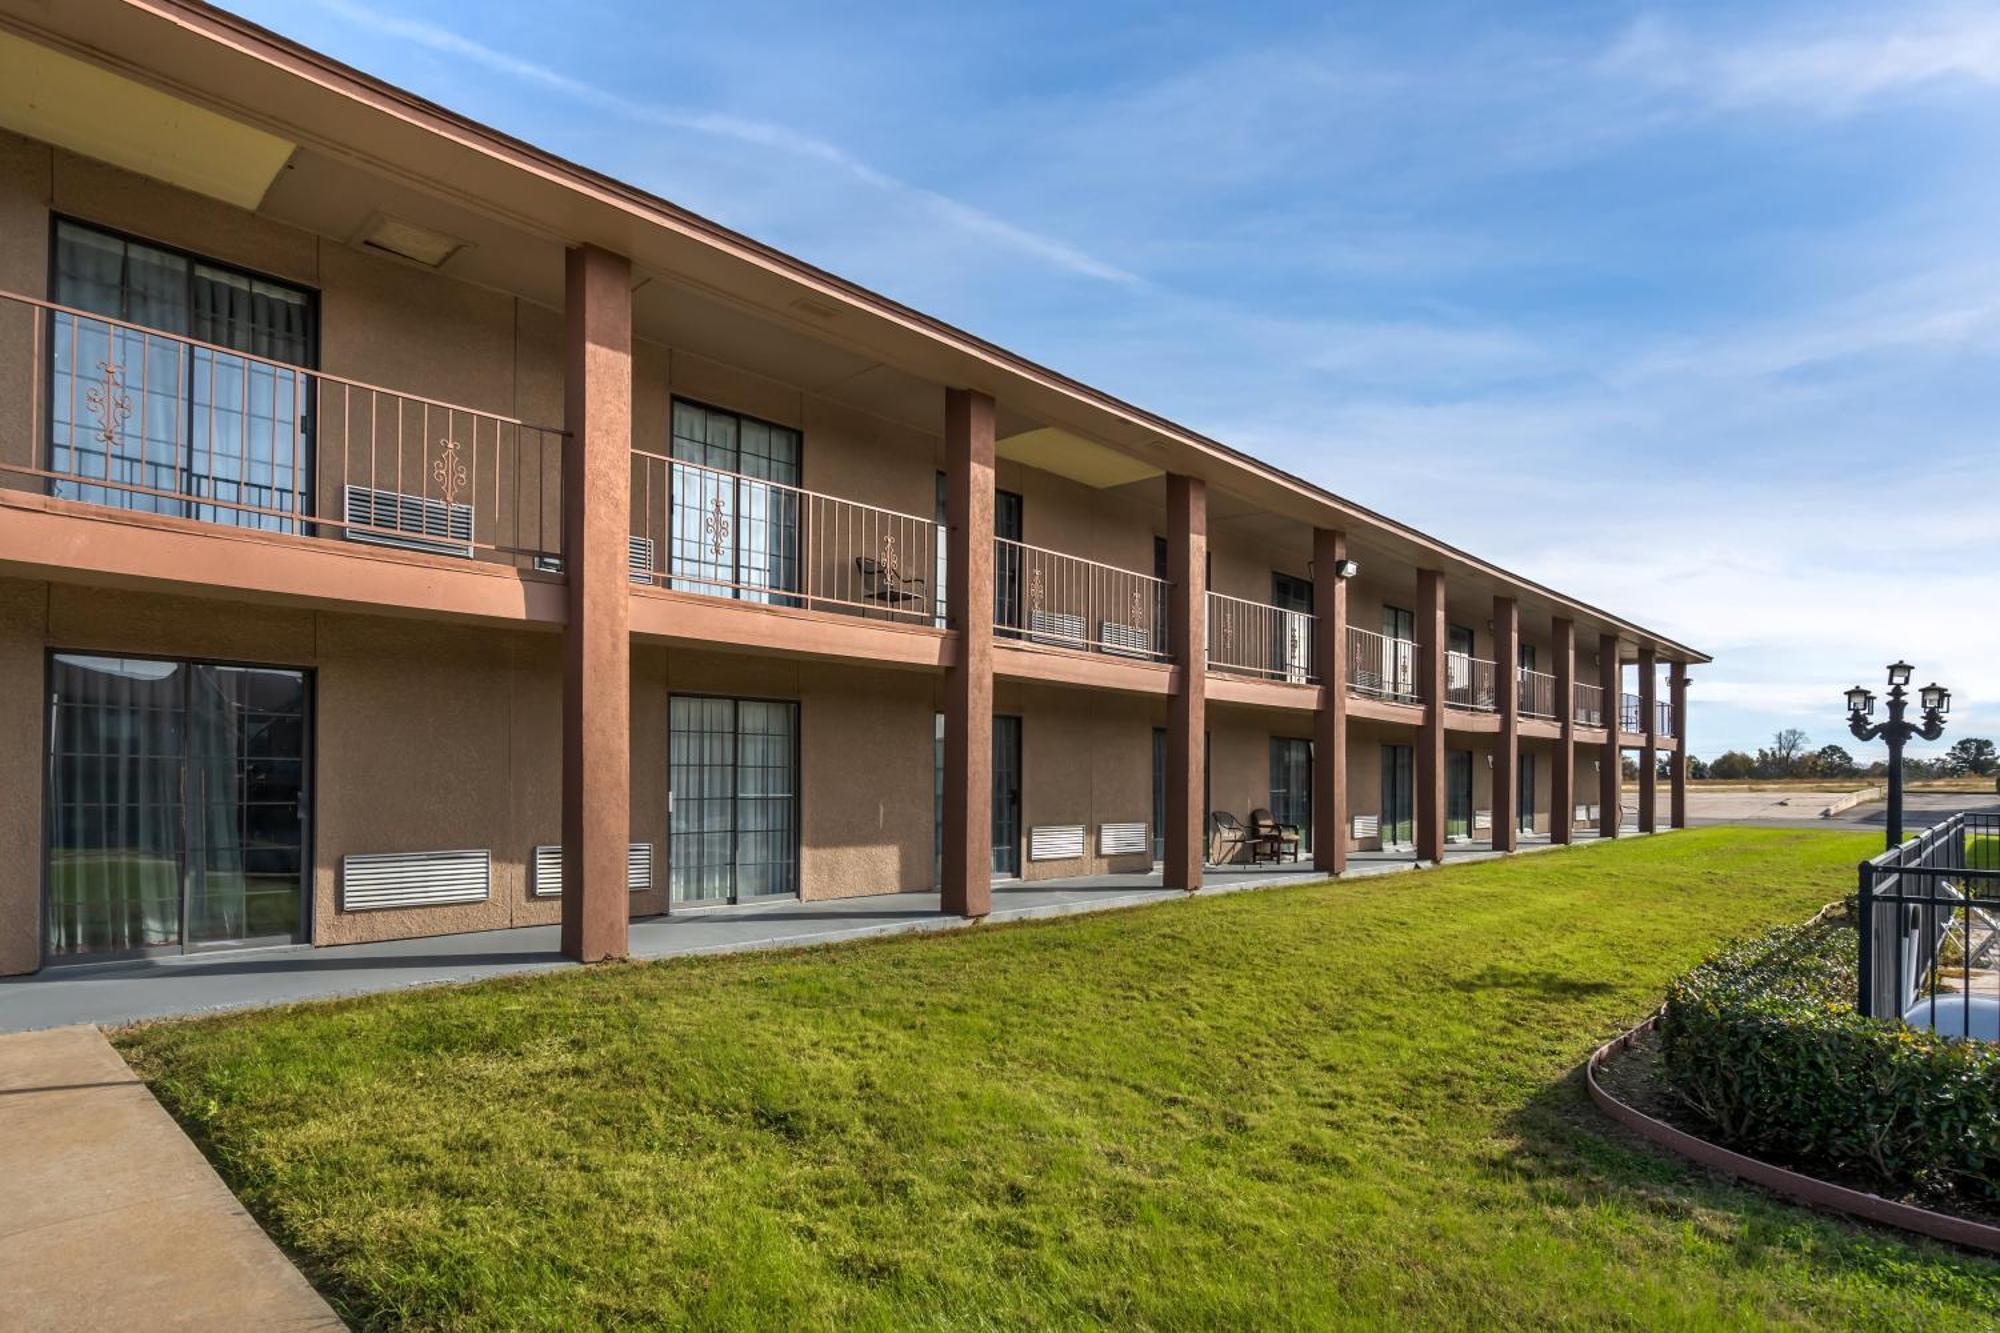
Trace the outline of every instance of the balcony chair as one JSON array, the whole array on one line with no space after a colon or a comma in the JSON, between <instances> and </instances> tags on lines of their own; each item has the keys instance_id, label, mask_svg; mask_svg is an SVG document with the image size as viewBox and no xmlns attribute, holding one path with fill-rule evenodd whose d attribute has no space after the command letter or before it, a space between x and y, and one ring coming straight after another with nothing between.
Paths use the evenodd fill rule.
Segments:
<instances>
[{"instance_id":1,"label":"balcony chair","mask_svg":"<svg viewBox=\"0 0 2000 1333\"><path fill-rule=\"evenodd\" d=\"M1288 859L1296 863L1300 858L1302 839L1300 830L1297 825L1278 823L1268 809L1258 808L1251 811L1250 822L1250 836L1253 841L1263 841L1270 845L1272 862Z\"/></svg>"},{"instance_id":2,"label":"balcony chair","mask_svg":"<svg viewBox=\"0 0 2000 1333\"><path fill-rule=\"evenodd\" d=\"M1230 864L1236 849L1247 850L1252 866L1265 861L1278 862L1282 850L1279 838L1269 833L1260 834L1253 829L1247 829L1231 812L1215 811L1210 814L1213 826L1210 864Z\"/></svg>"},{"instance_id":3,"label":"balcony chair","mask_svg":"<svg viewBox=\"0 0 2000 1333\"><path fill-rule=\"evenodd\" d=\"M929 599L923 577L902 573L889 568L872 556L858 555L853 558L862 586L863 599L880 604L893 611L914 611L922 615L927 609Z\"/></svg>"}]
</instances>

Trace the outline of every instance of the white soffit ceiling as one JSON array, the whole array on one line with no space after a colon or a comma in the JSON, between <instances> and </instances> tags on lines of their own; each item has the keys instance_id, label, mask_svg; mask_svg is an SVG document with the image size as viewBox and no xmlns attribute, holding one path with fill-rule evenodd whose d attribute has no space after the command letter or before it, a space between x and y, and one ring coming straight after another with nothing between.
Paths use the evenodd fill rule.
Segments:
<instances>
[{"instance_id":1,"label":"white soffit ceiling","mask_svg":"<svg viewBox=\"0 0 2000 1333\"><path fill-rule=\"evenodd\" d=\"M295 144L13 34L0 32L0 127L253 211L295 148Z\"/></svg>"},{"instance_id":2,"label":"white soffit ceiling","mask_svg":"<svg viewBox=\"0 0 2000 1333\"><path fill-rule=\"evenodd\" d=\"M1074 480L1099 489L1107 489L1161 475L1163 469L1055 427L1045 427L1013 435L996 441L995 450L997 456Z\"/></svg>"}]
</instances>

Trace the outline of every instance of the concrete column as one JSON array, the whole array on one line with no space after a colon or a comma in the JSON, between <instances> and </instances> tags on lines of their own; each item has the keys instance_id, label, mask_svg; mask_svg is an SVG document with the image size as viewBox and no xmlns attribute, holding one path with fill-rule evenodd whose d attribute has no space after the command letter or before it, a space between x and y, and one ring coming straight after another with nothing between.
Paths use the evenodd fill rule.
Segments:
<instances>
[{"instance_id":1,"label":"concrete column","mask_svg":"<svg viewBox=\"0 0 2000 1333\"><path fill-rule=\"evenodd\" d=\"M1551 841L1557 844L1569 844L1574 836L1574 807L1576 640L1573 620L1558 617L1552 623L1554 644L1557 716L1561 733L1556 752L1557 760L1551 775Z\"/></svg>"},{"instance_id":2,"label":"concrete column","mask_svg":"<svg viewBox=\"0 0 2000 1333\"><path fill-rule=\"evenodd\" d=\"M1640 760L1638 827L1642 833L1657 832L1657 692L1658 674L1656 653L1652 647L1642 647L1639 652L1640 724L1645 738Z\"/></svg>"},{"instance_id":3,"label":"concrete column","mask_svg":"<svg viewBox=\"0 0 2000 1333\"><path fill-rule=\"evenodd\" d=\"M1669 700L1671 722L1676 744L1670 767L1670 827L1678 829L1687 827L1686 787L1689 757L1687 734L1687 707L1688 663L1673 661L1670 665Z\"/></svg>"},{"instance_id":4,"label":"concrete column","mask_svg":"<svg viewBox=\"0 0 2000 1333\"><path fill-rule=\"evenodd\" d=\"M565 319L566 324L565 441L562 462L567 619L564 631L562 801L563 880L561 950L568 958L590 963L627 954L630 761L629 524L632 434L631 279L629 260L587 245L566 254Z\"/></svg>"},{"instance_id":5,"label":"concrete column","mask_svg":"<svg viewBox=\"0 0 2000 1333\"><path fill-rule=\"evenodd\" d=\"M1492 791L1492 845L1495 851L1514 851L1518 845L1516 805L1519 768L1519 629L1517 603L1513 597L1495 595L1493 610L1497 700L1500 728L1495 740Z\"/></svg>"},{"instance_id":6,"label":"concrete column","mask_svg":"<svg viewBox=\"0 0 2000 1333\"><path fill-rule=\"evenodd\" d=\"M1170 700L1166 763L1167 795L1163 886L1191 891L1202 886L1207 820L1203 776L1205 743L1207 509L1205 482L1190 476L1168 474L1168 510L1169 646L1177 683Z\"/></svg>"},{"instance_id":7,"label":"concrete column","mask_svg":"<svg viewBox=\"0 0 2000 1333\"><path fill-rule=\"evenodd\" d=\"M1419 607L1414 628L1418 637L1419 675L1424 710L1416 757L1415 839L1418 860L1442 862L1445 843L1445 689L1448 636L1443 572L1435 570L1419 570Z\"/></svg>"},{"instance_id":8,"label":"concrete column","mask_svg":"<svg viewBox=\"0 0 2000 1333\"><path fill-rule=\"evenodd\" d=\"M1601 634L1599 641L1599 683L1603 697L1606 740L1600 749L1599 770L1600 836L1616 838L1619 831L1619 805L1622 799L1622 753L1620 741L1622 678L1619 641L1616 635Z\"/></svg>"},{"instance_id":9,"label":"concrete column","mask_svg":"<svg viewBox=\"0 0 2000 1333\"><path fill-rule=\"evenodd\" d=\"M1313 827L1315 869L1337 875L1346 869L1348 835L1346 649L1347 607L1347 580L1337 573L1347 556L1344 532L1315 528L1313 557L1315 622L1314 657L1322 687L1315 717Z\"/></svg>"},{"instance_id":10,"label":"concrete column","mask_svg":"<svg viewBox=\"0 0 2000 1333\"><path fill-rule=\"evenodd\" d=\"M940 908L948 914L983 918L991 909L994 562L994 402L991 396L969 389L949 389L946 396L945 433L947 484L947 603L950 627L957 636L957 652L946 679L943 860Z\"/></svg>"}]
</instances>

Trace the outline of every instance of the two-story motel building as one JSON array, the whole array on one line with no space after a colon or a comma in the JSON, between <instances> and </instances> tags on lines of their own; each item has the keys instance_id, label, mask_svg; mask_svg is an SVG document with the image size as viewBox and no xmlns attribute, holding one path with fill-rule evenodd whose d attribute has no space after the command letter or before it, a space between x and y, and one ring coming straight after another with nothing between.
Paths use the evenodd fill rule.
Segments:
<instances>
[{"instance_id":1,"label":"two-story motel building","mask_svg":"<svg viewBox=\"0 0 2000 1333\"><path fill-rule=\"evenodd\" d=\"M1618 834L1623 752L1640 752L1635 828L1654 829L1656 755L1668 757L1671 823L1682 823L1686 670L1705 656L634 189L505 137L193 0L3 0L0 11L0 971L279 942L323 945L561 921L565 951L587 960L623 953L628 919L730 903L932 890L945 913L984 915L995 881L1153 870L1189 890L1231 846L1209 815L1268 809L1330 874L1350 857Z\"/></svg>"}]
</instances>

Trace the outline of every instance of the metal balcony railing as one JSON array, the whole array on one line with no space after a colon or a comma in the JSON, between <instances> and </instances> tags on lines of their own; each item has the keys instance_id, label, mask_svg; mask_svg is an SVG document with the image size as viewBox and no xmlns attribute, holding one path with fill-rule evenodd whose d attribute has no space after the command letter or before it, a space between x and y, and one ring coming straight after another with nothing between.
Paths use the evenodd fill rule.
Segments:
<instances>
[{"instance_id":1,"label":"metal balcony railing","mask_svg":"<svg viewBox=\"0 0 2000 1333\"><path fill-rule=\"evenodd\" d=\"M561 430L394 390L10 292L0 292L0 344L17 349L27 363L14 400L35 450L0 462L0 470L37 479L54 498L271 533L352 541L547 569L561 552Z\"/></svg>"},{"instance_id":2,"label":"metal balcony railing","mask_svg":"<svg viewBox=\"0 0 2000 1333\"><path fill-rule=\"evenodd\" d=\"M1619 725L1620 730L1629 733L1641 732L1642 702L1641 696L1633 693L1621 693L1620 698Z\"/></svg>"},{"instance_id":3,"label":"metal balcony railing","mask_svg":"<svg viewBox=\"0 0 2000 1333\"><path fill-rule=\"evenodd\" d=\"M1573 685L1574 720L1577 724L1598 727L1604 726L1604 692L1602 687L1578 682Z\"/></svg>"},{"instance_id":4,"label":"metal balcony railing","mask_svg":"<svg viewBox=\"0 0 2000 1333\"><path fill-rule=\"evenodd\" d=\"M1409 640L1389 637L1351 626L1347 629L1348 676L1347 687L1351 693L1397 702L1414 703L1421 699L1417 686L1417 644Z\"/></svg>"},{"instance_id":5,"label":"metal balcony railing","mask_svg":"<svg viewBox=\"0 0 2000 1333\"><path fill-rule=\"evenodd\" d=\"M1672 709L1669 701L1655 701L1655 730L1658 735L1669 736L1674 735Z\"/></svg>"},{"instance_id":6,"label":"metal balcony railing","mask_svg":"<svg viewBox=\"0 0 2000 1333\"><path fill-rule=\"evenodd\" d=\"M1167 626L1167 581L1144 574L1003 538L995 538L995 628L1002 635L1027 642L1122 656L1165 661L1169 653Z\"/></svg>"},{"instance_id":7,"label":"metal balcony railing","mask_svg":"<svg viewBox=\"0 0 2000 1333\"><path fill-rule=\"evenodd\" d=\"M942 624L939 551L942 531L935 520L635 449L632 453L630 562L634 582L765 604L875 615L915 624Z\"/></svg>"},{"instance_id":8,"label":"metal balcony railing","mask_svg":"<svg viewBox=\"0 0 2000 1333\"><path fill-rule=\"evenodd\" d=\"M1525 716L1548 719L1556 718L1557 679L1553 675L1523 668L1519 671L1518 688L1518 709Z\"/></svg>"},{"instance_id":9,"label":"metal balcony railing","mask_svg":"<svg viewBox=\"0 0 2000 1333\"><path fill-rule=\"evenodd\" d=\"M1319 681L1314 645L1315 616L1210 591L1207 608L1207 663L1211 670L1241 673L1276 681L1301 684Z\"/></svg>"},{"instance_id":10,"label":"metal balcony railing","mask_svg":"<svg viewBox=\"0 0 2000 1333\"><path fill-rule=\"evenodd\" d=\"M1496 666L1492 661L1475 658L1463 653L1448 652L1446 656L1446 673L1445 696L1447 705L1456 708L1489 712L1497 710Z\"/></svg>"}]
</instances>

